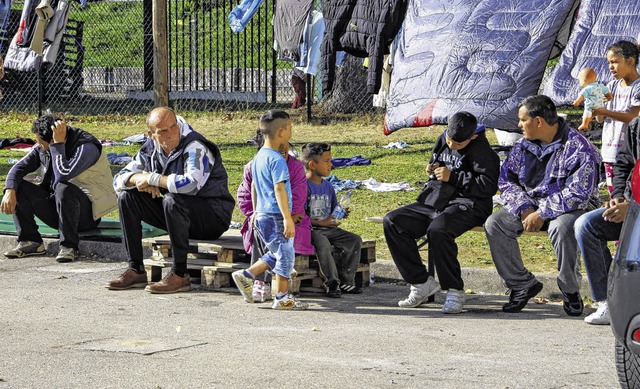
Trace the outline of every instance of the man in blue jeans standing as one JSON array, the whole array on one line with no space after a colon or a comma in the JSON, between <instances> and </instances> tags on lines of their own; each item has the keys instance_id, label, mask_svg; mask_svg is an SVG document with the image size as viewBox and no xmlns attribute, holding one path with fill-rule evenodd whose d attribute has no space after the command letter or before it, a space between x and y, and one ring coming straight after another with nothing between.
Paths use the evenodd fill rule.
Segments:
<instances>
[{"instance_id":1,"label":"man in blue jeans standing","mask_svg":"<svg viewBox=\"0 0 640 389\"><path fill-rule=\"evenodd\" d=\"M598 303L598 310L584 319L586 323L605 325L610 323L610 319L607 302L607 281L612 260L612 256L607 244L608 241L614 241L619 238L631 195L630 178L636 161L640 156L640 138L639 133L640 119L637 118L630 122L625 133L625 141L616 158L613 174L613 190L610 200L601 208L590 212L580 217L575 223L575 235L583 257L592 292L592 299Z\"/></svg>"}]
</instances>

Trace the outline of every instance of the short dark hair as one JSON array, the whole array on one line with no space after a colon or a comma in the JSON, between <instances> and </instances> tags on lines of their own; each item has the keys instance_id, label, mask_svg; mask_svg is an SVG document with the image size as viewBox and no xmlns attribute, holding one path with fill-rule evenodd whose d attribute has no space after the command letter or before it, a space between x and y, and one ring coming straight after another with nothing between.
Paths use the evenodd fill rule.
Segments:
<instances>
[{"instance_id":1,"label":"short dark hair","mask_svg":"<svg viewBox=\"0 0 640 389\"><path fill-rule=\"evenodd\" d=\"M34 120L31 131L35 134L37 134L39 138L48 143L52 141L53 133L52 126L54 126L56 121L60 120L60 118L52 114L46 114L41 116Z\"/></svg>"},{"instance_id":2,"label":"short dark hair","mask_svg":"<svg viewBox=\"0 0 640 389\"><path fill-rule=\"evenodd\" d=\"M288 113L284 111L280 110L270 110L265 112L260 119L260 129L263 135L269 138L274 137L276 129L271 125L275 120L280 119L291 119Z\"/></svg>"},{"instance_id":3,"label":"short dark hair","mask_svg":"<svg viewBox=\"0 0 640 389\"><path fill-rule=\"evenodd\" d=\"M469 140L474 134L477 128L477 118L472 114L466 111L462 111L456 113L450 117L448 121L447 136L452 140L456 142L463 142Z\"/></svg>"},{"instance_id":4,"label":"short dark hair","mask_svg":"<svg viewBox=\"0 0 640 389\"><path fill-rule=\"evenodd\" d=\"M607 52L611 50L614 54L619 55L625 58L633 58L637 67L640 53L639 49L637 45L629 41L623 40L619 41L614 43L607 48Z\"/></svg>"},{"instance_id":5,"label":"short dark hair","mask_svg":"<svg viewBox=\"0 0 640 389\"><path fill-rule=\"evenodd\" d=\"M526 98L518 105L518 109L524 107L531 118L540 117L544 119L549 125L555 125L558 121L558 117L556 107L552 100L548 96L542 95L536 95L534 96L530 96Z\"/></svg>"},{"instance_id":6,"label":"short dark hair","mask_svg":"<svg viewBox=\"0 0 640 389\"><path fill-rule=\"evenodd\" d=\"M316 161L321 157L323 153L331 150L331 145L327 143L322 143L312 142L306 144L302 147L301 154L301 159L307 169L309 168L309 161Z\"/></svg>"}]
</instances>

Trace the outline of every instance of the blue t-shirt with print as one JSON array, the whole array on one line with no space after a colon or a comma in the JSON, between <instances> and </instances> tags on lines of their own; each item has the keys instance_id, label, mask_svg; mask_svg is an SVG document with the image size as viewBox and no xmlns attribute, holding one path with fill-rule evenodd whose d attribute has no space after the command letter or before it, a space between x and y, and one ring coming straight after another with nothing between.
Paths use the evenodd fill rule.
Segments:
<instances>
[{"instance_id":1,"label":"blue t-shirt with print","mask_svg":"<svg viewBox=\"0 0 640 389\"><path fill-rule=\"evenodd\" d=\"M291 211L292 200L290 180L288 167L285 158L277 151L270 148L263 147L258 152L254 158L251 166L253 183L254 183L256 192L256 212L262 213L277 214L281 213L277 203L274 188L275 184L282 182L286 182L286 187L289 209Z\"/></svg>"},{"instance_id":2,"label":"blue t-shirt with print","mask_svg":"<svg viewBox=\"0 0 640 389\"><path fill-rule=\"evenodd\" d=\"M307 179L308 191L306 206L307 212L311 220L325 220L330 216L333 210L337 205L337 197L333 185L324 179L321 184L316 184L308 180Z\"/></svg>"}]
</instances>

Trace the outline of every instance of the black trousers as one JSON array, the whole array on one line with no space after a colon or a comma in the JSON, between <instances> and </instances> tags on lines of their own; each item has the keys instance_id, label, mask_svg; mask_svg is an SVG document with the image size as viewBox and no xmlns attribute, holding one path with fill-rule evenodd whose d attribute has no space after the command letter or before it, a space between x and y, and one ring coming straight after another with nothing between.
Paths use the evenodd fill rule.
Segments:
<instances>
[{"instance_id":1,"label":"black trousers","mask_svg":"<svg viewBox=\"0 0 640 389\"><path fill-rule=\"evenodd\" d=\"M101 220L93 220L92 205L87 195L74 184L58 182L53 193L39 186L23 180L16 191L17 203L15 212L13 216L18 236L18 241L27 241L42 242L42 237L38 231L38 227L35 221L36 216L48 226L59 230L61 246L78 249L79 237L77 232L95 229Z\"/></svg>"},{"instance_id":2,"label":"black trousers","mask_svg":"<svg viewBox=\"0 0 640 389\"><path fill-rule=\"evenodd\" d=\"M138 271L143 271L142 225L143 221L153 226L167 231L171 241L173 260L172 270L182 277L186 271L189 239L217 239L229 228L230 220L222 220L214 210L219 207L217 200L177 194L169 193L160 198L153 198L150 194L134 189L120 192L118 199L119 209L125 244L129 257L129 266Z\"/></svg>"},{"instance_id":3,"label":"black trousers","mask_svg":"<svg viewBox=\"0 0 640 389\"><path fill-rule=\"evenodd\" d=\"M428 249L428 258L435 266L441 286L443 290L453 289L464 290L464 285L461 275L460 265L457 258L458 248L455 239L472 228L483 224L487 216L484 212L461 205L454 204L447 207L443 212L439 213L432 208L416 202L387 213L383 220L384 234L393 259L403 279L410 284L417 284L426 282L429 274L421 258L416 240L426 234L429 242Z\"/></svg>"}]
</instances>

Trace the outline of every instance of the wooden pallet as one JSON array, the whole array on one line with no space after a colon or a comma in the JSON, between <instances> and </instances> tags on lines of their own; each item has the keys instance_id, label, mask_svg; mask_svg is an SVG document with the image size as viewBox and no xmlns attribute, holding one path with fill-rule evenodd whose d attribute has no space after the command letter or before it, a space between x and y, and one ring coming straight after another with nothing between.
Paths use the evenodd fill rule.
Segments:
<instances>
[{"instance_id":1,"label":"wooden pallet","mask_svg":"<svg viewBox=\"0 0 640 389\"><path fill-rule=\"evenodd\" d=\"M237 230L228 230L217 240L200 240L190 239L187 260L187 268L193 279L199 277L204 290L213 290L235 286L230 275L236 270L248 268L250 264L250 256L244 250L241 233ZM162 277L163 269L171 267L173 261L171 250L171 244L168 235L143 239L143 244L151 248L152 256L144 261L145 268L150 282L158 282ZM298 295L301 290L318 291L324 291L315 255L296 255L294 265L298 275L291 279L291 292ZM370 275L369 264L375 262L375 240L365 240L361 248L361 261L356 274L356 282L358 286L369 286Z\"/></svg>"}]
</instances>

